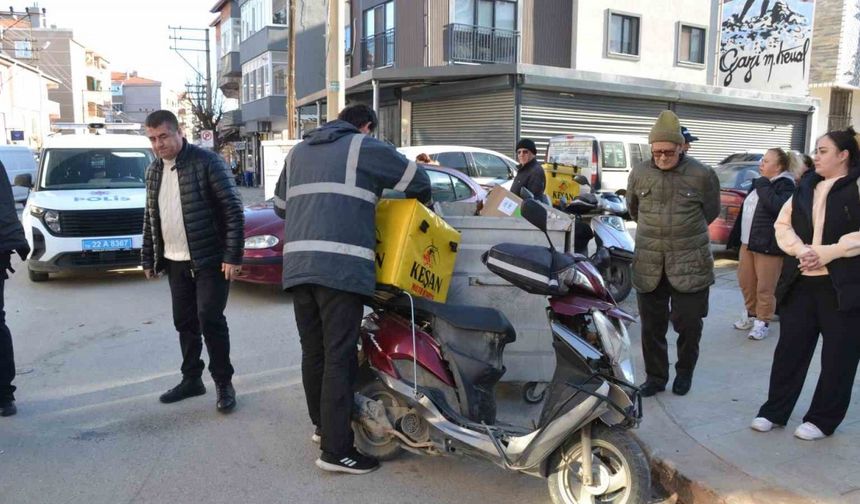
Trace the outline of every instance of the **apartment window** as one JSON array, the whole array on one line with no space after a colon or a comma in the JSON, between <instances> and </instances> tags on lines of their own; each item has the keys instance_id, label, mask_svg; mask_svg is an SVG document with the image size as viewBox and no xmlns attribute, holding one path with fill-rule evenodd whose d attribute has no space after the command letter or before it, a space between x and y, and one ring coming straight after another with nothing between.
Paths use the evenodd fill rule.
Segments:
<instances>
[{"instance_id":1,"label":"apartment window","mask_svg":"<svg viewBox=\"0 0 860 504\"><path fill-rule=\"evenodd\" d=\"M459 24L470 25L509 30L514 31L516 27L516 0L455 0L454 11L454 23Z\"/></svg>"},{"instance_id":2,"label":"apartment window","mask_svg":"<svg viewBox=\"0 0 860 504\"><path fill-rule=\"evenodd\" d=\"M852 118L851 114L853 91L849 90L836 89L832 89L830 99L830 104L828 122L828 131L831 131L844 129L851 125Z\"/></svg>"},{"instance_id":3,"label":"apartment window","mask_svg":"<svg viewBox=\"0 0 860 504\"><path fill-rule=\"evenodd\" d=\"M640 16L633 14L621 13L609 11L608 53L613 56L632 57L638 58L640 53L639 41L640 33Z\"/></svg>"},{"instance_id":4,"label":"apartment window","mask_svg":"<svg viewBox=\"0 0 860 504\"><path fill-rule=\"evenodd\" d=\"M235 51L239 51L239 47L241 32L240 19L236 18L229 18L221 23L220 54L223 55Z\"/></svg>"},{"instance_id":5,"label":"apartment window","mask_svg":"<svg viewBox=\"0 0 860 504\"><path fill-rule=\"evenodd\" d=\"M679 63L698 65L705 65L706 37L706 29L703 27L681 24L679 31L678 54Z\"/></svg>"},{"instance_id":6,"label":"apartment window","mask_svg":"<svg viewBox=\"0 0 860 504\"><path fill-rule=\"evenodd\" d=\"M14 41L15 53L15 58L22 59L31 59L33 58L31 41L27 40L21 41Z\"/></svg>"},{"instance_id":7,"label":"apartment window","mask_svg":"<svg viewBox=\"0 0 860 504\"><path fill-rule=\"evenodd\" d=\"M287 22L286 0L248 0L240 7L241 23L241 40L245 40L266 26L271 25L285 25Z\"/></svg>"},{"instance_id":8,"label":"apartment window","mask_svg":"<svg viewBox=\"0 0 860 504\"><path fill-rule=\"evenodd\" d=\"M364 37L362 41L363 55L362 70L394 65L395 22L394 7L394 0L363 11Z\"/></svg>"},{"instance_id":9,"label":"apartment window","mask_svg":"<svg viewBox=\"0 0 860 504\"><path fill-rule=\"evenodd\" d=\"M242 65L242 102L245 103L271 96L286 96L287 56L287 52L267 52Z\"/></svg>"}]
</instances>

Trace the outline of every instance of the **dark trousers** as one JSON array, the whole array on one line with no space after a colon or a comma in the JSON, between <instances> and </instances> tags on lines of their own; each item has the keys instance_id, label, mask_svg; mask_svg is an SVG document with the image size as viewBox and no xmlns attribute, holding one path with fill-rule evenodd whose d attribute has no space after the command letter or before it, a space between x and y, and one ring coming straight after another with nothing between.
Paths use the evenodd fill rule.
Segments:
<instances>
[{"instance_id":1,"label":"dark trousers","mask_svg":"<svg viewBox=\"0 0 860 504\"><path fill-rule=\"evenodd\" d=\"M302 378L310 417L313 423L321 429L321 450L334 455L343 455L353 448L354 439L351 427L351 417L353 406L353 388L357 371L357 345L363 310L363 297L357 294L315 285L301 285L293 289L293 305L302 348Z\"/></svg>"},{"instance_id":2,"label":"dark trousers","mask_svg":"<svg viewBox=\"0 0 860 504\"><path fill-rule=\"evenodd\" d=\"M800 395L820 334L822 338L821 363L821 373L808 411L802 421L814 423L824 434L831 435L844 418L850 403L852 390L860 356L860 311L842 312L837 310L837 300L836 293L829 276L815 277L801 277L780 305L780 337L776 347L771 371L769 392L767 401L761 408L758 415L778 425L786 424Z\"/></svg>"},{"instance_id":3,"label":"dark trousers","mask_svg":"<svg viewBox=\"0 0 860 504\"><path fill-rule=\"evenodd\" d=\"M180 262L165 260L171 293L174 325L179 334L180 344L183 359L181 369L184 377L197 378L201 376L205 366L201 358L202 349L204 338L210 359L209 370L215 382L230 382L234 371L230 361L230 350L229 331L224 313L229 293L229 284L219 266L192 271L190 262Z\"/></svg>"},{"instance_id":4,"label":"dark trousers","mask_svg":"<svg viewBox=\"0 0 860 504\"><path fill-rule=\"evenodd\" d=\"M6 324L4 306L4 288L5 280L3 277L5 270L0 273L0 402L10 400L14 400L14 391L17 389L11 383L15 377L15 367L13 347L11 333Z\"/></svg>"},{"instance_id":5,"label":"dark trousers","mask_svg":"<svg viewBox=\"0 0 860 504\"><path fill-rule=\"evenodd\" d=\"M656 289L650 292L637 294L642 327L641 332L641 341L647 379L665 386L668 382L669 374L668 348L666 336L670 320L678 335L677 346L678 359L675 366L676 375L692 377L699 354L699 347L703 326L703 318L707 316L709 303L709 288L697 292L689 293L680 292L675 289L664 274Z\"/></svg>"}]
</instances>

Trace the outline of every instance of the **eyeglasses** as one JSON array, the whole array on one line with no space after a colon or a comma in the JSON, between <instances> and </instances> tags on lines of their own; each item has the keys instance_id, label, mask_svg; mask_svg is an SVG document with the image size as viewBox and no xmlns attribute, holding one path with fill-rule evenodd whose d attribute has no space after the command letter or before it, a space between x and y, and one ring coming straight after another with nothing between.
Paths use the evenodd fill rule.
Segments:
<instances>
[{"instance_id":1,"label":"eyeglasses","mask_svg":"<svg viewBox=\"0 0 860 504\"><path fill-rule=\"evenodd\" d=\"M662 157L669 158L675 157L678 153L677 150L652 150L652 155L654 159Z\"/></svg>"}]
</instances>

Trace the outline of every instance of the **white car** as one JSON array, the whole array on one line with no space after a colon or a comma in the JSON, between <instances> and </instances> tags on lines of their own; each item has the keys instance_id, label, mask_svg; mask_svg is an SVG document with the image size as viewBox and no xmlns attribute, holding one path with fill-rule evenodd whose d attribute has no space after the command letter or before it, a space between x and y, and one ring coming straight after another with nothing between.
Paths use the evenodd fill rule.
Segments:
<instances>
[{"instance_id":1,"label":"white car","mask_svg":"<svg viewBox=\"0 0 860 504\"><path fill-rule=\"evenodd\" d=\"M28 180L32 190L25 206L22 219L26 238L32 250L28 265L29 278L33 281L46 281L50 274L66 270L87 269L104 270L139 266L145 203L145 170L154 158L148 139L142 136L129 134L85 134L56 136L48 139L43 146L40 166L35 181Z\"/></svg>"},{"instance_id":2,"label":"white car","mask_svg":"<svg viewBox=\"0 0 860 504\"><path fill-rule=\"evenodd\" d=\"M455 169L469 176L479 184L486 188L513 179L517 171L517 163L508 157L495 151L475 147L448 145L426 145L422 146L399 147L397 150L409 159L415 160L420 153L426 154L434 161L438 162L441 166Z\"/></svg>"}]
</instances>

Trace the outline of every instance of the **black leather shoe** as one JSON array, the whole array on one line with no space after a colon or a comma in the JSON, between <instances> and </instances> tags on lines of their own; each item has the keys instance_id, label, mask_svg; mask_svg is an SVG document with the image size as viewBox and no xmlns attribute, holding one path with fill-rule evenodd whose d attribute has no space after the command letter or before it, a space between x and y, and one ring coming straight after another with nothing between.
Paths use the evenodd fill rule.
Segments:
<instances>
[{"instance_id":1,"label":"black leather shoe","mask_svg":"<svg viewBox=\"0 0 860 504\"><path fill-rule=\"evenodd\" d=\"M691 388L692 381L691 377L678 375L674 380L672 390L674 394L683 396L689 392Z\"/></svg>"},{"instance_id":2,"label":"black leather shoe","mask_svg":"<svg viewBox=\"0 0 860 504\"><path fill-rule=\"evenodd\" d=\"M163 403L173 403L188 398L205 394L206 390L201 378L200 377L192 378L184 377L180 383L160 396L159 400Z\"/></svg>"},{"instance_id":3,"label":"black leather shoe","mask_svg":"<svg viewBox=\"0 0 860 504\"><path fill-rule=\"evenodd\" d=\"M217 383L216 381L217 402L216 407L219 412L226 413L231 411L236 407L235 391L231 382Z\"/></svg>"},{"instance_id":4,"label":"black leather shoe","mask_svg":"<svg viewBox=\"0 0 860 504\"><path fill-rule=\"evenodd\" d=\"M17 408L14 400L7 400L3 401L0 401L0 417L6 417L14 415L17 413Z\"/></svg>"},{"instance_id":5,"label":"black leather shoe","mask_svg":"<svg viewBox=\"0 0 860 504\"><path fill-rule=\"evenodd\" d=\"M665 390L665 386L651 380L647 380L639 386L640 393L642 397L648 397L653 396L659 392L663 392Z\"/></svg>"}]
</instances>

